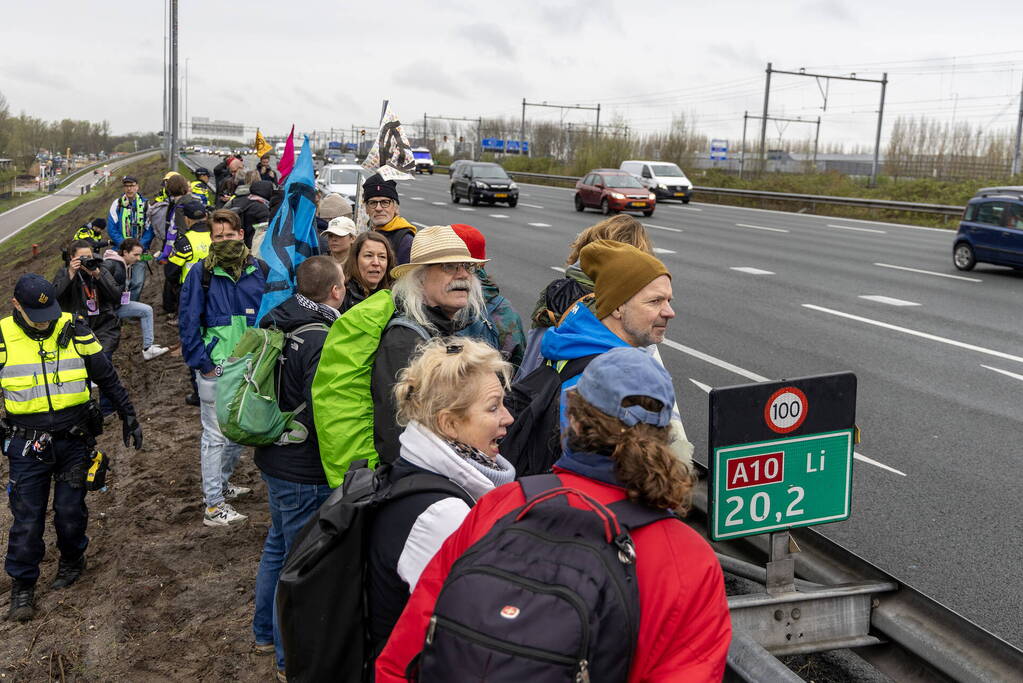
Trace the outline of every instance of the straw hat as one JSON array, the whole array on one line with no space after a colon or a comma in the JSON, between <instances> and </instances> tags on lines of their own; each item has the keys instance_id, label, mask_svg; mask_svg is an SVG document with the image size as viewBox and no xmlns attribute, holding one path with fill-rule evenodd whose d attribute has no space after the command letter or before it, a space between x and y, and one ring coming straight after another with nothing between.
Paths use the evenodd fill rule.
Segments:
<instances>
[{"instance_id":1,"label":"straw hat","mask_svg":"<svg viewBox=\"0 0 1023 683\"><path fill-rule=\"evenodd\" d=\"M392 271L392 277L397 278L418 266L435 264L454 263L468 263L482 265L488 260L472 258L468 248L463 240L458 236L450 225L442 226L429 226L418 231L413 240L410 251L410 262L395 267Z\"/></svg>"}]
</instances>

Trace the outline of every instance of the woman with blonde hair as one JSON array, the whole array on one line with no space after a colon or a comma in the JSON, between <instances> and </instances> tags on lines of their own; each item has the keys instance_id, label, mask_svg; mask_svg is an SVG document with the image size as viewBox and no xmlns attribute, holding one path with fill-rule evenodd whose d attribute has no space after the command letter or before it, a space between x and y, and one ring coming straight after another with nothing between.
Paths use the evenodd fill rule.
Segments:
<instances>
[{"instance_id":1,"label":"woman with blonde hair","mask_svg":"<svg viewBox=\"0 0 1023 683\"><path fill-rule=\"evenodd\" d=\"M445 582L457 559L463 577L474 567L465 552L472 548L483 556L497 538L509 538L509 519L520 520L527 512L524 487L536 489L530 478L500 488L481 499L427 567L376 663L376 683L404 681L408 666L419 654L425 680L485 680L497 661L509 680L525 669L547 681L566 664L540 655L530 625L544 618L543 651L564 655L575 650L565 643L576 643L590 653L588 668L596 681L721 681L732 632L721 566L707 541L677 518L689 509L693 479L688 467L675 457L669 445L671 408L675 396L670 375L643 350L621 346L599 356L590 363L568 398L569 432L563 442L563 454L531 500L538 501L570 489L569 505L586 510L580 499L586 496L621 521L627 515L657 520L629 527L618 539L632 548L635 582L638 593L638 627L610 626L618 630L601 642L600 621L588 621L591 640L580 639L578 628L560 630L549 625L569 623L552 616L536 616L514 607L505 618L521 620L521 629L501 624L504 640L464 635L493 624L486 613L450 629L443 625L438 597L456 584ZM509 559L490 573L511 572L522 585L536 585L538 576L557 576L570 585L574 576L557 563L555 546L535 544L552 552L530 558L521 545L504 553ZM481 604L502 605L505 593L481 596ZM609 639L622 644L618 653L594 646ZM558 582L541 583L548 594L555 594ZM499 536L486 536L500 520ZM657 509L675 513L654 515ZM520 646L511 650L506 640Z\"/></svg>"},{"instance_id":2,"label":"woman with blonde hair","mask_svg":"<svg viewBox=\"0 0 1023 683\"><path fill-rule=\"evenodd\" d=\"M514 481L515 469L499 453L498 443L513 419L502 403L510 380L511 367L494 348L472 339L450 337L433 339L423 345L410 365L399 373L395 390L398 424L406 427L400 436L400 454L387 472L388 483L393 486L406 477L427 473L453 483L460 494L455 496L434 491L411 494L377 509L369 536L367 587L370 635L374 654L381 649L424 568L447 537L459 526L476 500L497 486Z\"/></svg>"}]
</instances>

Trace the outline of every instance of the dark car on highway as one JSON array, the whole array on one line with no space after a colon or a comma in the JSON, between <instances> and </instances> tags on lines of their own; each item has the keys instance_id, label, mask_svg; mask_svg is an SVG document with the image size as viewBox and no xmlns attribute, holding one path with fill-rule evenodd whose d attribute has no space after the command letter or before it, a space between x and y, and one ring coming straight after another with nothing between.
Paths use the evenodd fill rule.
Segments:
<instances>
[{"instance_id":1,"label":"dark car on highway","mask_svg":"<svg viewBox=\"0 0 1023 683\"><path fill-rule=\"evenodd\" d=\"M630 173L616 169L594 169L577 182L574 202L576 210L581 212L586 208L598 208L606 215L612 213L626 211L640 212L647 217L653 215L656 204L656 195L646 188Z\"/></svg>"},{"instance_id":2,"label":"dark car on highway","mask_svg":"<svg viewBox=\"0 0 1023 683\"><path fill-rule=\"evenodd\" d=\"M1023 186L983 188L968 204L956 235L953 248L953 263L958 270L970 271L979 261L1023 270Z\"/></svg>"},{"instance_id":3,"label":"dark car on highway","mask_svg":"<svg viewBox=\"0 0 1023 683\"><path fill-rule=\"evenodd\" d=\"M450 193L452 202L457 204L463 198L475 207L481 202L492 204L499 202L507 203L509 207L516 207L519 194L517 186L499 164L484 162L475 162L460 166L451 172Z\"/></svg>"}]
</instances>

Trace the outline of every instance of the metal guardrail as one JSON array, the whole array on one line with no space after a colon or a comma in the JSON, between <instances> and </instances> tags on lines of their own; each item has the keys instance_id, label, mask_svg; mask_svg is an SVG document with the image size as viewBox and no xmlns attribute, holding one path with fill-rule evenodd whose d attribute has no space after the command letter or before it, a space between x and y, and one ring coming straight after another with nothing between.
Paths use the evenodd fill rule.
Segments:
<instances>
[{"instance_id":1,"label":"metal guardrail","mask_svg":"<svg viewBox=\"0 0 1023 683\"><path fill-rule=\"evenodd\" d=\"M836 196L785 193L755 190L694 186L692 191L703 194L754 199L801 202L812 205L821 204L850 206L869 209L914 212L960 217L966 207L960 206ZM512 178L527 180L531 179L552 181L562 183L576 183L581 177L514 171L507 171ZM448 167L436 166L437 171L447 171Z\"/></svg>"}]
</instances>

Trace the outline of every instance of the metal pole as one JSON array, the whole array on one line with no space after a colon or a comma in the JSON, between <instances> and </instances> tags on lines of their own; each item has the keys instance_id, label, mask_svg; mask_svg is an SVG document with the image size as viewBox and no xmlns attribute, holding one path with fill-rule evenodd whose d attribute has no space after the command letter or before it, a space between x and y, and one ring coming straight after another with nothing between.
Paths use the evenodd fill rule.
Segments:
<instances>
[{"instance_id":1,"label":"metal pole","mask_svg":"<svg viewBox=\"0 0 1023 683\"><path fill-rule=\"evenodd\" d=\"M596 106L596 119L595 134L599 139L600 129L600 105L599 102Z\"/></svg>"},{"instance_id":2,"label":"metal pole","mask_svg":"<svg viewBox=\"0 0 1023 683\"><path fill-rule=\"evenodd\" d=\"M188 127L189 123L188 109L189 97L189 64L190 58L186 57L184 89L184 106L183 137L183 143L187 143L189 135Z\"/></svg>"},{"instance_id":3,"label":"metal pole","mask_svg":"<svg viewBox=\"0 0 1023 683\"><path fill-rule=\"evenodd\" d=\"M170 0L171 13L170 20L170 36L171 94L169 107L171 116L170 127L170 149L169 170L177 170L178 134L178 121L179 117L178 102L178 47L177 43L178 21L178 0Z\"/></svg>"},{"instance_id":4,"label":"metal pole","mask_svg":"<svg viewBox=\"0 0 1023 683\"><path fill-rule=\"evenodd\" d=\"M527 99L523 98L522 103L522 113L520 133L520 140L525 140L525 124L526 104L526 100Z\"/></svg>"},{"instance_id":5,"label":"metal pole","mask_svg":"<svg viewBox=\"0 0 1023 683\"><path fill-rule=\"evenodd\" d=\"M817 168L817 160L819 140L819 134L821 119L818 115L817 119L815 141L814 145L813 160L814 171L816 172Z\"/></svg>"},{"instance_id":6,"label":"metal pole","mask_svg":"<svg viewBox=\"0 0 1023 683\"><path fill-rule=\"evenodd\" d=\"M161 129L164 136L162 140L165 153L169 154L169 141L167 137L168 107L167 108L168 94L168 34L167 36L169 8L168 10L167 0L164 1L164 9L163 62L163 97L162 120Z\"/></svg>"},{"instance_id":7,"label":"metal pole","mask_svg":"<svg viewBox=\"0 0 1023 683\"><path fill-rule=\"evenodd\" d=\"M879 109L873 161L871 177L871 186L876 185L877 179L879 160L879 151L880 147L882 126L885 98L887 79L887 72L882 73L880 105Z\"/></svg>"},{"instance_id":8,"label":"metal pole","mask_svg":"<svg viewBox=\"0 0 1023 683\"><path fill-rule=\"evenodd\" d=\"M427 143L427 115L424 111L423 124L422 134L423 140L424 147Z\"/></svg>"},{"instance_id":9,"label":"metal pole","mask_svg":"<svg viewBox=\"0 0 1023 683\"><path fill-rule=\"evenodd\" d=\"M1021 86L1020 100L1014 153L1011 172L1013 176L1017 175L1020 171L1021 145L1021 133L1023 133L1023 86Z\"/></svg>"},{"instance_id":10,"label":"metal pole","mask_svg":"<svg viewBox=\"0 0 1023 683\"><path fill-rule=\"evenodd\" d=\"M479 160L482 150L482 117L480 117L477 122L477 137L476 146L473 155L473 160Z\"/></svg>"},{"instance_id":11,"label":"metal pole","mask_svg":"<svg viewBox=\"0 0 1023 683\"><path fill-rule=\"evenodd\" d=\"M772 63L768 62L766 70L766 77L764 101L763 116L761 127L760 150L761 172L765 172L767 165L766 132L768 115L769 97Z\"/></svg>"},{"instance_id":12,"label":"metal pole","mask_svg":"<svg viewBox=\"0 0 1023 683\"><path fill-rule=\"evenodd\" d=\"M742 179L743 177L746 154L746 143L747 129L748 111L744 111L743 122L743 128L741 150L739 172L739 178Z\"/></svg>"}]
</instances>

